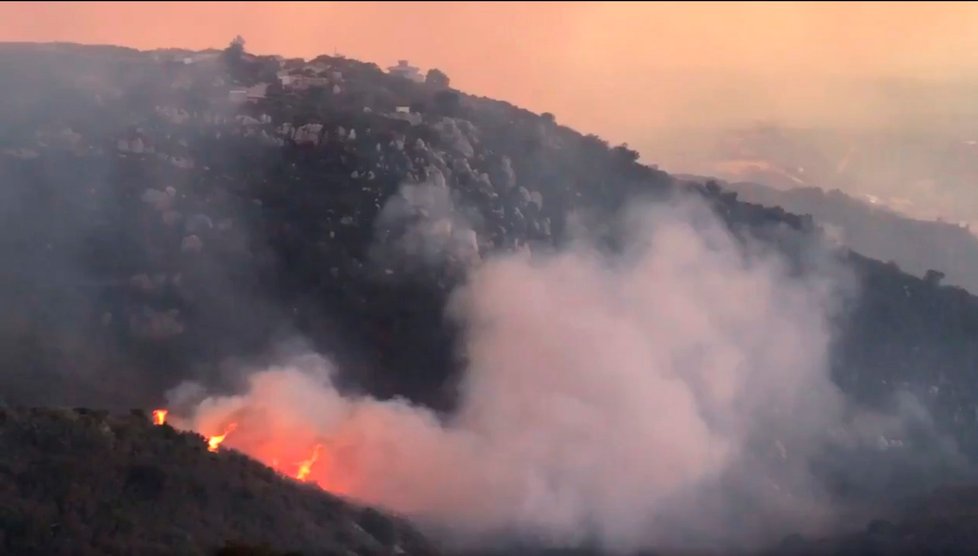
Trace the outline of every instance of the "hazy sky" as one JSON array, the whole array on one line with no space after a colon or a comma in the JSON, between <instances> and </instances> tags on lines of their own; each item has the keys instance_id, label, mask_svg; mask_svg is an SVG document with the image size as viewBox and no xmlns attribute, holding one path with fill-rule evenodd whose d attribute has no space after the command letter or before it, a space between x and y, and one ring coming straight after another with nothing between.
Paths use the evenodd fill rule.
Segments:
<instances>
[{"instance_id":1,"label":"hazy sky","mask_svg":"<svg viewBox=\"0 0 978 556\"><path fill-rule=\"evenodd\" d=\"M761 119L791 120L808 124L826 119L845 122L879 118L877 97L865 90L865 82L884 77L919 78L962 78L978 69L978 4L968 3L612 3L283 3L0 3L0 41L62 41L117 44L144 49L175 46L198 49L225 46L236 33L246 37L248 51L308 57L335 51L385 67L403 57L425 68L437 67L449 74L455 86L468 92L504 99L536 111L551 111L563 122L587 132L597 132L615 143L625 141L640 148L656 130L677 125L710 126Z\"/></svg>"}]
</instances>

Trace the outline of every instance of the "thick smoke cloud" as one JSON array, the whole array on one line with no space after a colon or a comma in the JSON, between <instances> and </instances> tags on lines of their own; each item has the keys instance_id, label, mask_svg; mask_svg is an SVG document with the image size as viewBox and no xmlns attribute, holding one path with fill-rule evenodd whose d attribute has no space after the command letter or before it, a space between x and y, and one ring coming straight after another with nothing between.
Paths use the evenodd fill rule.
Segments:
<instances>
[{"instance_id":1,"label":"thick smoke cloud","mask_svg":"<svg viewBox=\"0 0 978 556\"><path fill-rule=\"evenodd\" d=\"M185 424L205 434L215 434L234 421L239 425L225 445L247 452L291 475L318 443L324 447L311 477L324 488L411 516L451 539L477 543L505 537L558 546L590 543L621 550L652 546L751 545L794 531L810 531L831 525L832 507L808 468L814 453L845 425L846 407L828 372L831 319L841 292L832 267L797 276L777 257L746 246L701 206L686 203L635 211L624 220L627 239L623 252L609 256L584 237L562 251L545 255L511 254L489 259L471 270L468 282L453 295L448 314L466 329L463 350L468 362L457 412L447 418L403 401L344 396L331 383L337 369L320 356L306 355L253 374L244 394L208 397L196 405Z\"/></svg>"}]
</instances>

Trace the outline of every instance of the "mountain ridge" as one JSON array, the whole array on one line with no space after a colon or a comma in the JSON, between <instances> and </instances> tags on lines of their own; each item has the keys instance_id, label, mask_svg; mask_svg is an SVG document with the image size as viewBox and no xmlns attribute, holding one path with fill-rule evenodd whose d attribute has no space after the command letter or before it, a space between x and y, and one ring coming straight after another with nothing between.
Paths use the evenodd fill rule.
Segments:
<instances>
[{"instance_id":1,"label":"mountain ridge","mask_svg":"<svg viewBox=\"0 0 978 556\"><path fill-rule=\"evenodd\" d=\"M978 238L966 227L950 223L910 218L888 208L876 206L836 190L827 191L816 187L804 187L782 190L751 182L721 182L724 187L738 193L739 198L768 206L780 206L794 212L812 215L820 225L836 235L835 241L874 258L885 261L893 261L914 275L922 277L930 270L946 274L947 282L974 291L978 289ZM688 176L684 179L704 182L710 178Z\"/></svg>"},{"instance_id":2,"label":"mountain ridge","mask_svg":"<svg viewBox=\"0 0 978 556\"><path fill-rule=\"evenodd\" d=\"M814 219L744 201L715 183L687 185L667 173L638 163L638 152L559 125L551 114L538 115L501 101L466 95L435 79L420 84L384 73L375 65L327 55L300 61L248 55L231 47L216 57L190 61L160 52L135 54L125 60L33 58L0 46L0 67L14 84L0 113L0 167L3 252L17 272L0 279L9 310L0 321L0 351L8 360L0 384L13 403L121 407L164 405L167 392L189 378L229 392L240 386L242 367L260 367L295 348L282 342L300 336L309 348L336 358L344 388L386 399L401 397L450 413L459 373L458 331L443 319L447 298L464 275L465 256L566 245L580 213L604 223L637 199L664 199L687 193L703 199L735 233L764 242L804 267L804 246L819 239ZM845 309L833 355L833 379L854 402L885 407L897 391L917 396L966 459L978 456L978 391L969 372L977 366L978 300L964 290L906 274L885 263L849 251L840 255L862 283L861 295ZM402 230L419 224L438 250L453 256L423 264L385 256L404 248ZM899 489L902 469L888 471L874 464L867 466L880 481L865 488L882 498ZM405 222L382 219L395 198L426 202ZM952 475L947 469L915 461L920 464L919 489ZM838 478L842 489L860 491L859 474ZM444 195L433 199L404 186L435 186Z\"/></svg>"}]
</instances>

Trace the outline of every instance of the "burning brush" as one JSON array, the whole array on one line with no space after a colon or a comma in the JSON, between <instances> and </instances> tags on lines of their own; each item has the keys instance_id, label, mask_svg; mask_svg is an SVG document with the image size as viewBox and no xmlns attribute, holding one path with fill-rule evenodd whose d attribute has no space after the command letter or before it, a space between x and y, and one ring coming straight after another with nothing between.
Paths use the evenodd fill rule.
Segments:
<instances>
[{"instance_id":1,"label":"burning brush","mask_svg":"<svg viewBox=\"0 0 978 556\"><path fill-rule=\"evenodd\" d=\"M297 463L298 467L294 475L289 475L300 481L307 482L313 466L319 458L323 448L323 444L317 444L313 447L310 457ZM238 425L236 422L230 422L221 434L207 437L208 452L216 453L222 444L229 435L237 429ZM152 411L152 420L155 426L160 426L165 425L168 413L168 409L156 409ZM278 464L278 460L274 459L271 465L273 469L282 472Z\"/></svg>"}]
</instances>

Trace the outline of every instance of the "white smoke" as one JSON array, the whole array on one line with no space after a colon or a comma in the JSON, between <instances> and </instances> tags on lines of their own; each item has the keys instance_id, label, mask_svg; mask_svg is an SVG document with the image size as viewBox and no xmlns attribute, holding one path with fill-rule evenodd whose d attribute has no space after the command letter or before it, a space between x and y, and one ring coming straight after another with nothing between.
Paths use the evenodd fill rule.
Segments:
<instances>
[{"instance_id":1,"label":"white smoke","mask_svg":"<svg viewBox=\"0 0 978 556\"><path fill-rule=\"evenodd\" d=\"M374 253L375 259L396 265L409 264L420 264L428 267L437 266L445 262L467 265L476 263L480 258L478 236L471 223L471 219L458 208L440 170L430 167L430 179L423 183L402 185L397 193L388 200L377 219L376 225L384 239Z\"/></svg>"},{"instance_id":2,"label":"white smoke","mask_svg":"<svg viewBox=\"0 0 978 556\"><path fill-rule=\"evenodd\" d=\"M830 509L808 473L809 457L828 431L841 426L844 403L828 376L830 320L838 291L828 272L793 276L778 257L743 246L703 207L683 205L637 211L627 220L628 246L619 256L600 253L587 239L552 255L511 254L487 260L471 270L467 284L453 295L448 314L464 326L467 361L458 411L447 420L402 400L386 401L341 395L333 386L331 363L314 355L251 375L249 391L237 396L209 398L198 406L189 424L205 434L235 419L240 425L225 443L268 462L296 462L320 442L326 454L311 475L326 488L412 517L454 539L475 542L505 536L560 546L594 541L609 550L722 543L750 544L825 525Z\"/></svg>"}]
</instances>

